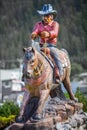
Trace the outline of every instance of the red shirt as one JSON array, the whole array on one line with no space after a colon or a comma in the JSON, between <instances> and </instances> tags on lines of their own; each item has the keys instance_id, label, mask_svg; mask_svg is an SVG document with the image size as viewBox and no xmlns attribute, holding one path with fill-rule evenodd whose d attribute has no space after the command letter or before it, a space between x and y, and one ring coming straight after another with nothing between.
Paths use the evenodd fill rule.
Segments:
<instances>
[{"instance_id":1,"label":"red shirt","mask_svg":"<svg viewBox=\"0 0 87 130\"><path fill-rule=\"evenodd\" d=\"M44 25L42 21L39 22L35 24L37 25L35 25L32 33L36 33L36 35L39 35L39 37L42 31L46 31L50 33L50 37L48 38L41 38L40 36L40 44L48 43L55 44L55 46L57 42L57 38L59 30L59 24L55 21L53 21L46 25Z\"/></svg>"}]
</instances>

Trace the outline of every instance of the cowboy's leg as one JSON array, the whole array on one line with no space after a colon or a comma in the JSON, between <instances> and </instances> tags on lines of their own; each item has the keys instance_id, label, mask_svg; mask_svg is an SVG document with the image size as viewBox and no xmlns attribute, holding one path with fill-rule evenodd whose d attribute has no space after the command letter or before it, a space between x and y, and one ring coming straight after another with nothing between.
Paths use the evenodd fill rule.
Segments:
<instances>
[{"instance_id":1,"label":"cowboy's leg","mask_svg":"<svg viewBox=\"0 0 87 130\"><path fill-rule=\"evenodd\" d=\"M49 46L51 55L55 61L56 64L59 70L60 78L63 76L63 67L61 61L59 60L57 48L53 47L50 47Z\"/></svg>"}]
</instances>

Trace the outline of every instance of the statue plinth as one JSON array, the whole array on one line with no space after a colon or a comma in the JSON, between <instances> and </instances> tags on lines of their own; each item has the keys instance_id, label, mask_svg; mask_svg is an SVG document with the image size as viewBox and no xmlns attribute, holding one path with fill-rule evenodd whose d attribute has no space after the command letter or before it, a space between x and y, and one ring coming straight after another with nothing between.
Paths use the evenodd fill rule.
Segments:
<instances>
[{"instance_id":1,"label":"statue plinth","mask_svg":"<svg viewBox=\"0 0 87 130\"><path fill-rule=\"evenodd\" d=\"M36 121L32 121L29 119L26 123L22 124L24 123L15 123L8 129L13 130L23 130L23 127L25 130L29 130L27 129L32 130L52 130L55 125L60 122L64 122L73 116L81 110L82 110L83 105L81 104L83 103L75 103L74 101L68 100L69 101L65 100L67 101L56 99L58 98L51 98L53 99L49 99L45 105L44 109L42 114L44 114L44 118L39 121L35 122Z\"/></svg>"}]
</instances>

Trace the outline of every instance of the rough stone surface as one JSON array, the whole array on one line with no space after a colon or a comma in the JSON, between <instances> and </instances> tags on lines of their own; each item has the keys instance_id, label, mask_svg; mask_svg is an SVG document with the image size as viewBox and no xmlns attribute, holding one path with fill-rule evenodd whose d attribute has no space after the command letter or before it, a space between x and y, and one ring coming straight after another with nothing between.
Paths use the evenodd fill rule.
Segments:
<instances>
[{"instance_id":1,"label":"rough stone surface","mask_svg":"<svg viewBox=\"0 0 87 130\"><path fill-rule=\"evenodd\" d=\"M5 130L61 130L59 129L64 130L87 130L87 114L83 112L82 107L83 107L82 103L75 103L75 102L70 100L66 100L62 94L62 97L64 98L59 98L58 93L55 94L57 94L55 98L52 93L53 98L51 98L49 97L43 109L42 115L44 115L44 118L37 122L31 121L30 118L31 120L30 116L29 116L29 120L28 117L29 114L30 115L31 112L32 111L25 112L25 120L26 118L26 113L27 113L27 118L28 120L26 122L24 123L15 123L12 125L7 129ZM33 98L30 104L28 104L25 110L25 111L29 110L30 107L30 110L32 110L32 107L37 107L36 104L37 106L38 99L34 98L36 99ZM35 104L34 102L35 100ZM35 112L34 110L33 112Z\"/></svg>"},{"instance_id":2,"label":"rough stone surface","mask_svg":"<svg viewBox=\"0 0 87 130\"><path fill-rule=\"evenodd\" d=\"M29 120L24 124L16 123L13 124L9 130L61 130L59 129L64 130L87 130L87 116L82 110L82 105L81 103L77 103L70 101L66 101L58 100L55 98L49 100L48 101L45 107L43 112L44 112L45 117L41 120L37 122L33 122Z\"/></svg>"},{"instance_id":3,"label":"rough stone surface","mask_svg":"<svg viewBox=\"0 0 87 130\"><path fill-rule=\"evenodd\" d=\"M4 130L23 130L23 128L24 124L20 123L15 123L13 124L9 127Z\"/></svg>"},{"instance_id":4,"label":"rough stone surface","mask_svg":"<svg viewBox=\"0 0 87 130\"><path fill-rule=\"evenodd\" d=\"M36 122L29 122L25 123L24 128L26 129L24 130L29 130L27 129L32 130L52 130L53 124L53 119L51 118L46 118L48 119L44 119L40 121L35 123Z\"/></svg>"}]
</instances>

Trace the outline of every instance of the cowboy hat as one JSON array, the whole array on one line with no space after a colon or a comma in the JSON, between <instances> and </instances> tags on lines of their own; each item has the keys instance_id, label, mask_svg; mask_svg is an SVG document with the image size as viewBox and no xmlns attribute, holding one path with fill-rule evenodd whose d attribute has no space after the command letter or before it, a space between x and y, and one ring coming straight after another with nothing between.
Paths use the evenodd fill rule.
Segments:
<instances>
[{"instance_id":1,"label":"cowboy hat","mask_svg":"<svg viewBox=\"0 0 87 130\"><path fill-rule=\"evenodd\" d=\"M44 15L53 14L54 16L55 18L57 14L57 11L55 10L53 10L53 8L51 4L44 4L42 10L37 10L37 11L40 15Z\"/></svg>"}]
</instances>

